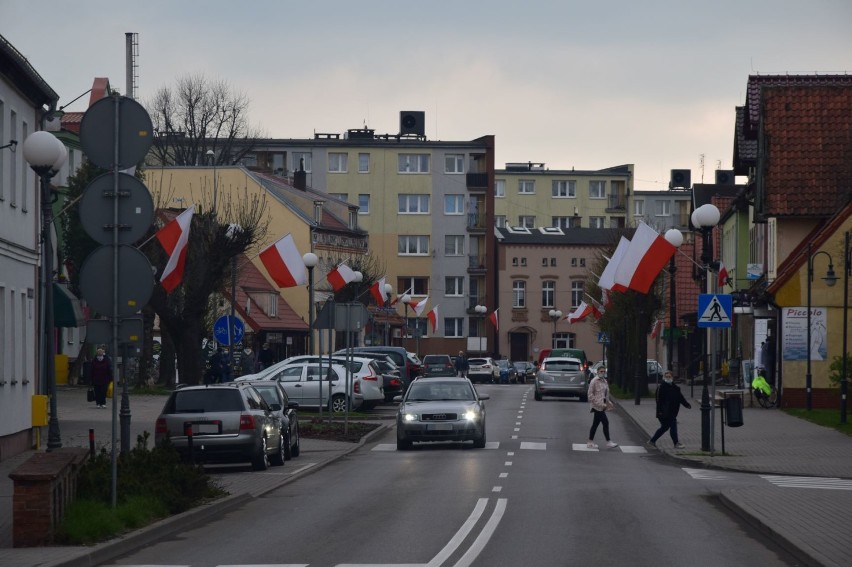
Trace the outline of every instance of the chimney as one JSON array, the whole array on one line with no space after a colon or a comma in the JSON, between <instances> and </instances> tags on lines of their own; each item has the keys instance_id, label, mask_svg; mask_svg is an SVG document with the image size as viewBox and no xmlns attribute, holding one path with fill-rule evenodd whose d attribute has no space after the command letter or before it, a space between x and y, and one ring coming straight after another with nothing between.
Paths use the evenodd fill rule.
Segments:
<instances>
[{"instance_id":1,"label":"chimney","mask_svg":"<svg viewBox=\"0 0 852 567\"><path fill-rule=\"evenodd\" d=\"M304 158L300 158L299 165L299 169L294 172L293 183L295 188L305 191L306 189L306 172L304 169Z\"/></svg>"}]
</instances>

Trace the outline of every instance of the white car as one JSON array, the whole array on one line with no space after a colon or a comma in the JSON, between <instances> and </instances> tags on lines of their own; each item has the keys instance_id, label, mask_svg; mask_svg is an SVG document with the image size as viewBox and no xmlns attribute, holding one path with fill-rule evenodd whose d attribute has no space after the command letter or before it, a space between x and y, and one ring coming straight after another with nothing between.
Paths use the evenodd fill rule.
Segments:
<instances>
[{"instance_id":1,"label":"white car","mask_svg":"<svg viewBox=\"0 0 852 567\"><path fill-rule=\"evenodd\" d=\"M346 393L346 368L340 364L322 365L322 373L319 364L302 362L293 364L277 365L269 368L262 378L239 377L236 381L250 380L255 381L277 381L284 389L291 401L298 403L300 408L313 408L326 407L335 412L346 411L347 398ZM361 389L360 380L356 378L350 378L351 382L349 401L352 410L360 409L365 399L359 393Z\"/></svg>"},{"instance_id":2,"label":"white car","mask_svg":"<svg viewBox=\"0 0 852 567\"><path fill-rule=\"evenodd\" d=\"M475 383L479 382L488 383L493 383L499 380L499 368L494 360L489 357L472 357L468 359L469 367L467 375L471 382Z\"/></svg>"}]
</instances>

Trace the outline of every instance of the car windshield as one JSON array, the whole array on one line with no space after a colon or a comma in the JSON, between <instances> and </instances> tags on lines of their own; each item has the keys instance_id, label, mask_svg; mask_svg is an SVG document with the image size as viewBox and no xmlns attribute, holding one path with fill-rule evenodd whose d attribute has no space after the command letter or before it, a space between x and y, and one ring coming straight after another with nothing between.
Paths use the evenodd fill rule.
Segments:
<instances>
[{"instance_id":1,"label":"car windshield","mask_svg":"<svg viewBox=\"0 0 852 567\"><path fill-rule=\"evenodd\" d=\"M407 401L435 401L439 400L468 401L474 399L472 390L465 384L461 383L452 384L450 383L429 381L427 382L415 381L410 387L409 393L407 397Z\"/></svg>"},{"instance_id":2,"label":"car windshield","mask_svg":"<svg viewBox=\"0 0 852 567\"><path fill-rule=\"evenodd\" d=\"M568 361L550 361L545 363L545 369L549 371L579 371L580 367L579 363Z\"/></svg>"},{"instance_id":3,"label":"car windshield","mask_svg":"<svg viewBox=\"0 0 852 567\"><path fill-rule=\"evenodd\" d=\"M483 365L487 364L487 360L486 359L478 358L473 358L469 360L469 364L472 365Z\"/></svg>"},{"instance_id":4,"label":"car windshield","mask_svg":"<svg viewBox=\"0 0 852 567\"><path fill-rule=\"evenodd\" d=\"M237 389L216 388L210 389L198 389L175 392L173 413L194 413L240 411L244 409L241 394Z\"/></svg>"}]
</instances>

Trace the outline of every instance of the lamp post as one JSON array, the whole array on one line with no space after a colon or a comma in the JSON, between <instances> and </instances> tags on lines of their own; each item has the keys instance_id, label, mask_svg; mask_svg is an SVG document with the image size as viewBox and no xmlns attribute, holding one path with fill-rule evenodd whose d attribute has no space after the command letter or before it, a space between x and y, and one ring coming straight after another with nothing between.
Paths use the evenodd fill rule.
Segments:
<instances>
[{"instance_id":1,"label":"lamp post","mask_svg":"<svg viewBox=\"0 0 852 567\"><path fill-rule=\"evenodd\" d=\"M482 341L484 332L483 322L487 311L487 307L483 305L476 305L474 309L479 318L478 321L478 331L480 347L479 350L480 354L484 354Z\"/></svg>"},{"instance_id":2,"label":"lamp post","mask_svg":"<svg viewBox=\"0 0 852 567\"><path fill-rule=\"evenodd\" d=\"M313 271L318 262L318 258L316 254L310 252L303 254L303 261L308 271L308 296L309 300L308 311L308 323L309 327L308 346L308 353L312 355L315 354L314 343L314 275Z\"/></svg>"},{"instance_id":3,"label":"lamp post","mask_svg":"<svg viewBox=\"0 0 852 567\"><path fill-rule=\"evenodd\" d=\"M563 314L561 310L551 309L548 314L552 321L553 327L551 342L551 348L553 349L557 348L556 341L556 330L558 321L560 320Z\"/></svg>"},{"instance_id":4,"label":"lamp post","mask_svg":"<svg viewBox=\"0 0 852 567\"><path fill-rule=\"evenodd\" d=\"M62 447L57 410L56 381L54 366L54 312L52 282L53 267L52 224L53 220L50 181L67 159L67 149L56 137L45 131L37 131L30 135L23 144L24 158L40 179L41 223L41 271L42 297L41 314L42 318L41 361L41 385L47 389L49 396L50 414L48 422L48 435L47 450L51 451Z\"/></svg>"},{"instance_id":5,"label":"lamp post","mask_svg":"<svg viewBox=\"0 0 852 567\"><path fill-rule=\"evenodd\" d=\"M849 277L852 272L852 265L850 265L850 231L845 232L844 261L844 286L843 319L842 348L843 356L841 368L840 393L841 393L840 423L844 425L847 421L847 399L848 381L847 377L848 367L847 347L848 329L848 301Z\"/></svg>"},{"instance_id":6,"label":"lamp post","mask_svg":"<svg viewBox=\"0 0 852 567\"><path fill-rule=\"evenodd\" d=\"M409 321L408 311L411 300L411 296L406 292L401 298L402 303L404 304L405 320L405 331L408 331ZM403 331L403 340L406 333ZM403 344L404 347L404 341Z\"/></svg>"},{"instance_id":7,"label":"lamp post","mask_svg":"<svg viewBox=\"0 0 852 567\"><path fill-rule=\"evenodd\" d=\"M235 354L236 350L235 331L235 316L236 294L236 271L237 255L231 257L231 293L229 325L228 333L230 353L229 359L231 380L235 377ZM233 223L228 226L226 235L232 242L242 232L242 228L240 224Z\"/></svg>"},{"instance_id":8,"label":"lamp post","mask_svg":"<svg viewBox=\"0 0 852 567\"><path fill-rule=\"evenodd\" d=\"M213 188L213 212L215 213L217 209L217 182L215 154L213 150L209 149L206 153L207 158L209 159L211 164L213 168L214 181Z\"/></svg>"},{"instance_id":9,"label":"lamp post","mask_svg":"<svg viewBox=\"0 0 852 567\"><path fill-rule=\"evenodd\" d=\"M812 337L811 320L811 299L812 285L814 273L814 259L822 253L828 257L829 265L826 274L822 279L828 287L833 287L838 279L835 274L833 267L833 260L830 254L824 250L811 254L811 244L809 241L808 246L807 302L807 313L806 362L807 366L806 377L806 408L809 412L812 408L812 375L811 368L812 348L811 341ZM844 358L845 356L845 343L844 345Z\"/></svg>"},{"instance_id":10,"label":"lamp post","mask_svg":"<svg viewBox=\"0 0 852 567\"><path fill-rule=\"evenodd\" d=\"M385 325L384 334L385 336L384 345L387 346L390 344L390 328L389 307L390 299L393 289L392 285L387 283L384 285L385 297L386 297L383 307L383 313L385 317Z\"/></svg>"},{"instance_id":11,"label":"lamp post","mask_svg":"<svg viewBox=\"0 0 852 567\"><path fill-rule=\"evenodd\" d=\"M668 370L673 371L674 347L674 333L677 323L676 282L676 252L670 260L669 268L670 284L670 298L669 313L670 317L668 342L667 351L667 366ZM676 248L680 248L683 242L683 235L680 230L674 228L667 230L664 236L666 240Z\"/></svg>"},{"instance_id":12,"label":"lamp post","mask_svg":"<svg viewBox=\"0 0 852 567\"><path fill-rule=\"evenodd\" d=\"M713 267L713 254L712 233L713 229L718 223L720 219L720 213L717 207L708 203L697 208L692 214L691 218L692 224L702 233L702 250L701 259L702 265L701 276L704 282L706 293L710 293L711 279L708 274ZM701 451L711 451L711 417L712 407L709 395L708 382L709 382L708 355L709 328L704 327L702 346L703 381L701 404Z\"/></svg>"}]
</instances>

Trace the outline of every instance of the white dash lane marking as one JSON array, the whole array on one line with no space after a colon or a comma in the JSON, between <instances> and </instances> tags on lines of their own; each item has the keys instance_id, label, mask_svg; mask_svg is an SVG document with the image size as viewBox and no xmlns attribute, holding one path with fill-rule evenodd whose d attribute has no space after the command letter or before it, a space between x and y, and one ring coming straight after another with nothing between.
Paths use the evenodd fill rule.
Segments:
<instances>
[{"instance_id":1,"label":"white dash lane marking","mask_svg":"<svg viewBox=\"0 0 852 567\"><path fill-rule=\"evenodd\" d=\"M521 442L520 449L525 450L546 450L547 444L543 442Z\"/></svg>"}]
</instances>

